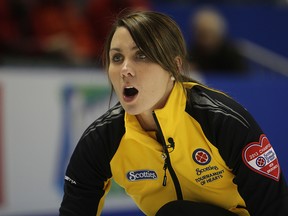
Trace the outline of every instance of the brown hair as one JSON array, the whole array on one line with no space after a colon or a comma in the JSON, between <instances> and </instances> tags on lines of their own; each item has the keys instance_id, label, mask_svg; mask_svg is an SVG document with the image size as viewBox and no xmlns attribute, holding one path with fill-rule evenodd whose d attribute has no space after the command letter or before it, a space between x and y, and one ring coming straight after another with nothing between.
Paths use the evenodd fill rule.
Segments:
<instances>
[{"instance_id":1,"label":"brown hair","mask_svg":"<svg viewBox=\"0 0 288 216\"><path fill-rule=\"evenodd\" d=\"M134 41L140 50L153 62L157 63L165 70L170 72L175 78L175 80L180 82L187 81L194 81L185 75L189 70L189 64L187 60L187 56L186 45L182 34L176 22L168 16L162 13L147 11L143 11L139 12L129 12L119 17L114 24L106 40L103 55L103 63L107 71L110 64L109 51L112 38L115 32L118 27L125 27L130 33ZM180 61L176 61L177 57Z\"/></svg>"}]
</instances>

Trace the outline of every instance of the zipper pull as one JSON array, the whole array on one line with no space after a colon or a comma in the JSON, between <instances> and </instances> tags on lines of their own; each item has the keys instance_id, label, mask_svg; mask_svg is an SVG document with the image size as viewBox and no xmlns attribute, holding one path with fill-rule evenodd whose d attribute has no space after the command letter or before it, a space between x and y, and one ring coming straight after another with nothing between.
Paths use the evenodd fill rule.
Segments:
<instances>
[{"instance_id":1,"label":"zipper pull","mask_svg":"<svg viewBox=\"0 0 288 216\"><path fill-rule=\"evenodd\" d=\"M162 185L165 186L166 186L167 178L166 172L167 168L167 165L166 160L167 156L166 153L163 152L162 155L162 157L164 161L164 167L163 165L164 174L163 181Z\"/></svg>"},{"instance_id":2,"label":"zipper pull","mask_svg":"<svg viewBox=\"0 0 288 216\"><path fill-rule=\"evenodd\" d=\"M163 169L164 171L163 183L161 184L164 186L166 186L167 180L166 169L167 171L167 165L166 161L165 161Z\"/></svg>"}]
</instances>

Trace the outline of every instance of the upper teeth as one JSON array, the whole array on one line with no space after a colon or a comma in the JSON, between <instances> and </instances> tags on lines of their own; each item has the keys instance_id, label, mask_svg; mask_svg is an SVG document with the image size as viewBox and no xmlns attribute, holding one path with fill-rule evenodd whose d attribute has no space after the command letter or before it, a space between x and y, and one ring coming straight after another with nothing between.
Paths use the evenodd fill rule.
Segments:
<instances>
[{"instance_id":1,"label":"upper teeth","mask_svg":"<svg viewBox=\"0 0 288 216\"><path fill-rule=\"evenodd\" d=\"M132 86L129 86L127 87L124 88L130 89L135 87Z\"/></svg>"}]
</instances>

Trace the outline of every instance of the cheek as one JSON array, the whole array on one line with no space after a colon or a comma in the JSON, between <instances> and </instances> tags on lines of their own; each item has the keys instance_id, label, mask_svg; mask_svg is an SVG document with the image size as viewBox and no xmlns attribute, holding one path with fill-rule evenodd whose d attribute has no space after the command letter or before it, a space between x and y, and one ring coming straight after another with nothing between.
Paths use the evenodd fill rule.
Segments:
<instances>
[{"instance_id":1,"label":"cheek","mask_svg":"<svg viewBox=\"0 0 288 216\"><path fill-rule=\"evenodd\" d=\"M161 89L166 87L167 83L170 79L170 77L169 73L160 69L161 70L157 69L159 70L150 70L153 71L147 78L148 78L150 84L155 87Z\"/></svg>"},{"instance_id":2,"label":"cheek","mask_svg":"<svg viewBox=\"0 0 288 216\"><path fill-rule=\"evenodd\" d=\"M109 67L108 70L108 76L110 81L114 87L114 88L116 87L118 82L119 82L119 75L117 71L114 67Z\"/></svg>"},{"instance_id":3,"label":"cheek","mask_svg":"<svg viewBox=\"0 0 288 216\"><path fill-rule=\"evenodd\" d=\"M152 94L153 98L157 97L157 98L162 96L165 92L167 88L168 83L170 79L170 78L167 72L158 71L146 77L144 85L145 85L144 90L145 88L145 92L150 98Z\"/></svg>"}]
</instances>

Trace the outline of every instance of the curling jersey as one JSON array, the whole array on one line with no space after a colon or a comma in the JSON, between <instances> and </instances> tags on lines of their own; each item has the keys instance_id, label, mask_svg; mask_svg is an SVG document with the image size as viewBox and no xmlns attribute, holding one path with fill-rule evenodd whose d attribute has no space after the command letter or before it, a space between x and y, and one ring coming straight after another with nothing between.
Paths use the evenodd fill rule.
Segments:
<instances>
[{"instance_id":1,"label":"curling jersey","mask_svg":"<svg viewBox=\"0 0 288 216\"><path fill-rule=\"evenodd\" d=\"M164 107L153 112L153 116L158 129L156 133L143 130L135 116L125 113L120 104L116 105L93 123L88 128L84 133L73 153L66 172L63 200L60 209L60 216L91 216L100 215L105 197L109 190L112 178L120 185L146 215L154 215L165 204L174 200L188 200L216 205L231 211L240 216L283 216L288 215L288 190L275 152L269 140L248 112L240 105L225 94L195 83L184 83L185 90L180 83L176 83Z\"/></svg>"}]
</instances>

